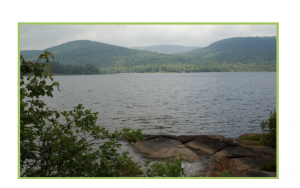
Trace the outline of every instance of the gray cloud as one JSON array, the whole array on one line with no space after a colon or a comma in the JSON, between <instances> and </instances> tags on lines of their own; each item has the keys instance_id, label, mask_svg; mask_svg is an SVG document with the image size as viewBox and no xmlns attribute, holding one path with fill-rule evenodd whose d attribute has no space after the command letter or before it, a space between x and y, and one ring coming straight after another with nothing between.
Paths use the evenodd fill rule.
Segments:
<instances>
[{"instance_id":1,"label":"gray cloud","mask_svg":"<svg viewBox=\"0 0 300 188\"><path fill-rule=\"evenodd\" d=\"M276 25L20 25L20 50L27 50L36 49L40 50L75 40L89 40L101 42L113 45L128 47L147 46L153 45L168 44L190 46L207 46L216 41L227 38L236 37L259 36L276 36Z\"/></svg>"}]
</instances>

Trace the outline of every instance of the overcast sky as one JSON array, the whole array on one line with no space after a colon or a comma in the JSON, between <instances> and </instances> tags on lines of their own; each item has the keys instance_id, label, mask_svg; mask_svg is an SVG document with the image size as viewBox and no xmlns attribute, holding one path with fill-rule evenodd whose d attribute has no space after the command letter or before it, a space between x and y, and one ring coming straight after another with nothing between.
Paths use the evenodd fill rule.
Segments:
<instances>
[{"instance_id":1,"label":"overcast sky","mask_svg":"<svg viewBox=\"0 0 300 188\"><path fill-rule=\"evenodd\" d=\"M20 50L41 50L67 42L77 40L87 40L96 41L118 46L129 47L137 47L166 44L189 46L197 46L204 47L216 41L227 38L236 37L259 36L276 36L276 25L20 25Z\"/></svg>"}]
</instances>

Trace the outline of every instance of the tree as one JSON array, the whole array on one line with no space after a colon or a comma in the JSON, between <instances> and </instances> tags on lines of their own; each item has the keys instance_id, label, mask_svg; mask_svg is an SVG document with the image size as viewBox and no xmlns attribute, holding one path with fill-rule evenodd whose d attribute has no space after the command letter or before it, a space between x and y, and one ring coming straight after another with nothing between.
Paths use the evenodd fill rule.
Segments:
<instances>
[{"instance_id":1,"label":"tree","mask_svg":"<svg viewBox=\"0 0 300 188\"><path fill-rule=\"evenodd\" d=\"M265 146L276 147L276 109L273 110L275 111L271 111L270 114L270 118L266 121L262 121L262 124L261 122L260 126L262 130L265 134L263 134L262 140Z\"/></svg>"},{"instance_id":2,"label":"tree","mask_svg":"<svg viewBox=\"0 0 300 188\"><path fill-rule=\"evenodd\" d=\"M129 176L142 176L147 175L142 171L139 162L135 162L128 156L128 152L120 153L116 150L122 146L118 141L120 138L124 138L129 142L143 141L144 137L141 130L133 131L126 127L121 131L116 131L112 133L96 125L98 112L92 114L91 110L84 110L84 107L80 104L71 111L60 112L53 110L49 110L46 105L39 97L44 96L53 97L52 92L54 87L59 88L59 82L54 82L47 86L47 79L53 80L51 73L45 74L47 69L51 72L51 68L48 64L50 56L54 60L54 56L49 52L46 51L39 56L36 62L25 61L21 55L20 59L21 63L20 70L21 74L20 79L20 176L23 177L108 177ZM181 164L182 158L175 160L173 167L167 162L168 168L158 175L171 174L168 170L174 167L178 169L177 174L184 175L182 168L177 165ZM147 167L149 167L152 173L154 166L147 163ZM58 119L62 117L66 121L63 123ZM43 64L38 63L43 60L47 62Z\"/></svg>"}]
</instances>

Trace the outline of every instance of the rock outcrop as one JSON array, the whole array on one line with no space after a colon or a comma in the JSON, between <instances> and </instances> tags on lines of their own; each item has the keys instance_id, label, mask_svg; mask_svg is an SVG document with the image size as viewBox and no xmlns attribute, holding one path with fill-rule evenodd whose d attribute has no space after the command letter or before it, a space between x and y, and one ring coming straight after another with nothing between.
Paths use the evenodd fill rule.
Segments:
<instances>
[{"instance_id":1,"label":"rock outcrop","mask_svg":"<svg viewBox=\"0 0 300 188\"><path fill-rule=\"evenodd\" d=\"M179 141L177 140L161 137L160 138L156 137L154 137L154 138L146 140L142 142L132 143L133 145L143 153L147 154L147 156L146 157L154 159L165 159L169 157L174 158L179 157L179 154L182 154L182 158L186 161L192 162L196 160L200 159L198 155L192 151Z\"/></svg>"},{"instance_id":2,"label":"rock outcrop","mask_svg":"<svg viewBox=\"0 0 300 188\"><path fill-rule=\"evenodd\" d=\"M238 146L239 144L240 143L235 140L230 138L226 138L222 136L218 135L198 135L200 136L195 136L195 138L185 144L186 146L197 150L201 153L209 155L211 155L227 147L228 146Z\"/></svg>"},{"instance_id":3,"label":"rock outcrop","mask_svg":"<svg viewBox=\"0 0 300 188\"><path fill-rule=\"evenodd\" d=\"M183 159L188 162L199 161L204 155L209 156L211 160L210 168L205 168L207 172L202 172L197 174L206 174L206 176L219 176L217 172L223 173L227 171L232 177L276 177L275 173L266 172L260 171L260 166L270 161L276 163L276 149L264 146L258 146L255 144L246 145L238 139L227 138L219 135L192 135L194 136L186 135L179 136L167 135L145 135L146 139L142 142L132 143L139 150L146 155L145 157L152 159L167 159L168 157L175 158L182 154ZM254 136L252 132L250 136Z\"/></svg>"}]
</instances>

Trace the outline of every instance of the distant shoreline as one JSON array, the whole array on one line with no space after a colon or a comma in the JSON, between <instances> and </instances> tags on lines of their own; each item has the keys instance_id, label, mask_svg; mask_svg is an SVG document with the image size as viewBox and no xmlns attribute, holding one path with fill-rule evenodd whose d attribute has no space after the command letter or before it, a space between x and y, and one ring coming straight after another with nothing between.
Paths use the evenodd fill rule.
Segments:
<instances>
[{"instance_id":1,"label":"distant shoreline","mask_svg":"<svg viewBox=\"0 0 300 188\"><path fill-rule=\"evenodd\" d=\"M85 76L102 75L106 75L123 74L156 74L167 73L165 74L173 73L177 73L181 74L183 72L147 72L143 73L118 73L102 74L88 74L84 75L80 74L60 74L52 73L53 76ZM254 73L271 72L275 72L276 74L276 71L261 71L259 72L186 72L183 74L196 73Z\"/></svg>"}]
</instances>

